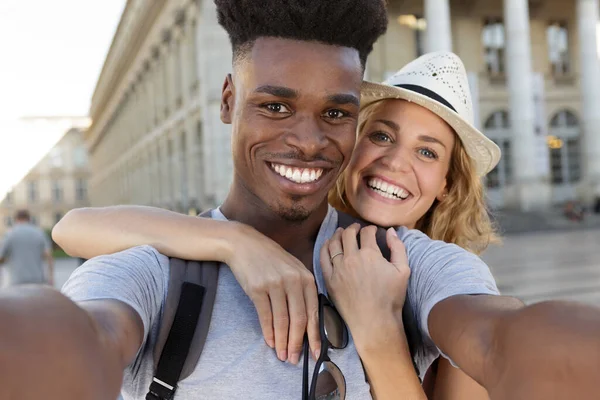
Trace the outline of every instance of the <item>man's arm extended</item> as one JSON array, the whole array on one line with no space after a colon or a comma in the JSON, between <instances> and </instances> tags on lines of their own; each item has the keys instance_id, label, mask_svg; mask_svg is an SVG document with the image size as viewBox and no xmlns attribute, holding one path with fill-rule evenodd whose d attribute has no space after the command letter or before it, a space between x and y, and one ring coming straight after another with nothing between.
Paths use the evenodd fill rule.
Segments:
<instances>
[{"instance_id":1,"label":"man's arm extended","mask_svg":"<svg viewBox=\"0 0 600 400\"><path fill-rule=\"evenodd\" d=\"M525 307L519 300L510 297L481 295L477 296L455 296L442 301L432 308L428 322L430 334L437 346L468 374L487 389L492 399L510 399L525 398L530 399L567 398L588 399L597 395L598 375L600 368L600 309L569 302L545 302Z\"/></svg>"},{"instance_id":2,"label":"man's arm extended","mask_svg":"<svg viewBox=\"0 0 600 400\"><path fill-rule=\"evenodd\" d=\"M143 328L141 319L133 309L121 302L108 300L97 300L76 304L58 292L46 287L22 286L17 289L8 289L0 293L0 374L2 381L0 388L0 398L39 398L57 398L90 400L116 398L121 386L123 370L133 359L142 342Z\"/></svg>"}]
</instances>

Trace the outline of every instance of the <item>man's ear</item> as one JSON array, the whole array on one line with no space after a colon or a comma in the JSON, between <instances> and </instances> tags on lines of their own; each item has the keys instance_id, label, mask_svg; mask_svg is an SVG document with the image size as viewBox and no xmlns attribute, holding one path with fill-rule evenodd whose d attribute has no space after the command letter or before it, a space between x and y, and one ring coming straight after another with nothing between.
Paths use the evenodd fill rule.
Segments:
<instances>
[{"instance_id":1,"label":"man's ear","mask_svg":"<svg viewBox=\"0 0 600 400\"><path fill-rule=\"evenodd\" d=\"M220 113L221 121L226 124L231 124L232 120L233 106L235 101L234 94L234 88L233 84L232 75L228 74L225 79L222 90L222 95Z\"/></svg>"}]
</instances>

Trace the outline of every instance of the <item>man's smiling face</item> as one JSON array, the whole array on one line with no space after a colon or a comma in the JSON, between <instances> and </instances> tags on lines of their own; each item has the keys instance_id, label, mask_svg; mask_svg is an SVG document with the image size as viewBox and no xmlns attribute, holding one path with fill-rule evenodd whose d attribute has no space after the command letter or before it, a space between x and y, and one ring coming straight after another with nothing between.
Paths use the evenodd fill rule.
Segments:
<instances>
[{"instance_id":1,"label":"man's smiling face","mask_svg":"<svg viewBox=\"0 0 600 400\"><path fill-rule=\"evenodd\" d=\"M234 183L239 189L263 203L284 219L296 221L304 220L326 201L327 193L349 161L354 146L359 104L362 69L358 52L354 49L312 42L275 38L258 38L245 58L237 62L233 79L228 79L224 86L221 116L223 122L233 124L232 149L235 172Z\"/></svg>"}]
</instances>

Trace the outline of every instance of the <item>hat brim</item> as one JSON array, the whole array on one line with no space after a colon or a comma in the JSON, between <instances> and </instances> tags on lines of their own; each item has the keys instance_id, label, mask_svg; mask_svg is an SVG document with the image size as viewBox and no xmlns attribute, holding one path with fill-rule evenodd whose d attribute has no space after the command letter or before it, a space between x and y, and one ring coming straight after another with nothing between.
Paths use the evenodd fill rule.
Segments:
<instances>
[{"instance_id":1,"label":"hat brim","mask_svg":"<svg viewBox=\"0 0 600 400\"><path fill-rule=\"evenodd\" d=\"M388 85L365 81L362 85L361 90L361 109L376 102L388 99L402 99L419 105L431 111L437 115L450 125L459 137L468 155L474 160L477 173L480 176L484 176L494 168L500 160L501 152L498 146L470 123L462 118L458 113L443 104L424 95L407 89Z\"/></svg>"}]
</instances>

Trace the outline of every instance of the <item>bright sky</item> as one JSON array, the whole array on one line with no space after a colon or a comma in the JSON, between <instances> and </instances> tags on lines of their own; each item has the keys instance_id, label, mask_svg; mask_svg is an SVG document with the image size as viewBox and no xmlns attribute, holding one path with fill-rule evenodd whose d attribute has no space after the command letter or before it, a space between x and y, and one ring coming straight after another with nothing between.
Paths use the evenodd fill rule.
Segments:
<instances>
[{"instance_id":1,"label":"bright sky","mask_svg":"<svg viewBox=\"0 0 600 400\"><path fill-rule=\"evenodd\" d=\"M20 179L48 150L60 137L60 132L31 132L31 124L22 124L17 118L24 116L82 116L87 115L94 88L125 4L127 0L0 0L0 99L0 200L3 196L3 191ZM39 141L33 139L44 135Z\"/></svg>"}]
</instances>

